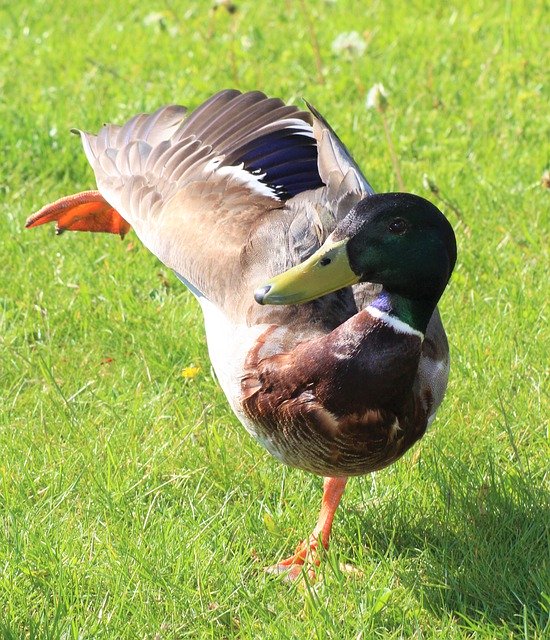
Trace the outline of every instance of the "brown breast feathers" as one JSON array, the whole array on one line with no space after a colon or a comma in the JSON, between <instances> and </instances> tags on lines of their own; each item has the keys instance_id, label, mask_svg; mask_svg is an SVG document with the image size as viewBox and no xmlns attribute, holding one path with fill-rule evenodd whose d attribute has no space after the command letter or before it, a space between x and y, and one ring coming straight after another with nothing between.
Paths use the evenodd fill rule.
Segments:
<instances>
[{"instance_id":1,"label":"brown breast feathers","mask_svg":"<svg viewBox=\"0 0 550 640\"><path fill-rule=\"evenodd\" d=\"M402 455L425 431L427 419L425 407L412 391L421 351L421 342L417 336L399 333L365 311L361 311L327 335L300 344L289 352L261 358L262 347L276 327L269 328L248 355L241 386L243 411L254 424L259 439L282 460L288 464L325 476L361 475L387 466Z\"/></svg>"}]
</instances>

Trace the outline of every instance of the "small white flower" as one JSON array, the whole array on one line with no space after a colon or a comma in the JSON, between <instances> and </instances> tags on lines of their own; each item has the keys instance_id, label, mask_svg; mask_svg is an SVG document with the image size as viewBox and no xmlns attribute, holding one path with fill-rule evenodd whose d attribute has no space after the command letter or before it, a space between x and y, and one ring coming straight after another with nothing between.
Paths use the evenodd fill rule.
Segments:
<instances>
[{"instance_id":1,"label":"small white flower","mask_svg":"<svg viewBox=\"0 0 550 640\"><path fill-rule=\"evenodd\" d=\"M165 22L166 18L164 14L160 12L151 12L143 18L143 25L147 27L151 26L156 27L160 25Z\"/></svg>"},{"instance_id":2,"label":"small white flower","mask_svg":"<svg viewBox=\"0 0 550 640\"><path fill-rule=\"evenodd\" d=\"M253 39L249 36L244 34L241 38L241 46L244 51L248 51L252 49L254 43Z\"/></svg>"},{"instance_id":3,"label":"small white flower","mask_svg":"<svg viewBox=\"0 0 550 640\"><path fill-rule=\"evenodd\" d=\"M375 109L382 113L386 111L388 104L388 95L385 88L382 83L377 83L372 86L367 95L366 102L366 107L369 109Z\"/></svg>"},{"instance_id":4,"label":"small white flower","mask_svg":"<svg viewBox=\"0 0 550 640\"><path fill-rule=\"evenodd\" d=\"M355 31L350 32L345 32L338 35L334 40L332 44L332 51L337 55L343 55L349 58L359 57L363 55L366 49L367 45L366 41Z\"/></svg>"},{"instance_id":5,"label":"small white flower","mask_svg":"<svg viewBox=\"0 0 550 640\"><path fill-rule=\"evenodd\" d=\"M143 17L143 26L154 29L157 33L163 32L168 33L171 37L175 37L179 34L179 30L177 26L170 23L170 18L166 12L152 12Z\"/></svg>"}]
</instances>

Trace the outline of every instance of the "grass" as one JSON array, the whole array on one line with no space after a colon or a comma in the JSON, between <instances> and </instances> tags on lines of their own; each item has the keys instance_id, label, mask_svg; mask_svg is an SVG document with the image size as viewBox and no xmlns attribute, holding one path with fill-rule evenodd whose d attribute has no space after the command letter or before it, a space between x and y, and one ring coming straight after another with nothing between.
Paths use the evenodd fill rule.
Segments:
<instances>
[{"instance_id":1,"label":"grass","mask_svg":"<svg viewBox=\"0 0 550 640\"><path fill-rule=\"evenodd\" d=\"M0 4L0 241L2 260L0 293L0 634L5 638L351 638L548 638L550 607L547 363L549 359L547 292L549 193L539 182L548 165L548 110L545 2L373 2L361 6L347 1L262 3L240 0L234 14L205 2L87 2L17 1ZM303 95L320 109L346 141L377 191L397 188L379 114L363 107L367 90L381 80L389 91L388 122L407 189L436 199L456 228L460 260L441 307L452 345L453 367L447 398L430 433L403 460L382 473L351 481L336 521L333 543L316 586L288 586L263 574L262 567L289 552L314 524L320 496L320 479L281 466L242 431L211 375L199 311L190 294L136 240L78 234L55 237L49 228L23 232L24 218L46 202L95 184L79 144L67 131L75 125L90 130L173 101L193 107L219 88L260 89L296 103ZM356 29L369 44L360 58L331 51L331 43L338 34ZM186 379L180 374L185 367L200 366L197 377ZM351 563L358 572L342 573L339 563Z\"/></svg>"}]
</instances>

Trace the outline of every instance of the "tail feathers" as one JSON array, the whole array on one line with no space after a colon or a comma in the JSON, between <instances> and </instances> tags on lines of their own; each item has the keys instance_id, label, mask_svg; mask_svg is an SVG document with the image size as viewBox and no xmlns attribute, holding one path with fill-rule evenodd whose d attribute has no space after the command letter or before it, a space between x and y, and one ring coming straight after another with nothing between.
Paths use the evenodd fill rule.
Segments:
<instances>
[{"instance_id":1,"label":"tail feathers","mask_svg":"<svg viewBox=\"0 0 550 640\"><path fill-rule=\"evenodd\" d=\"M45 206L26 220L26 228L30 228L51 222L56 222L56 233L60 234L66 230L77 231L103 232L117 234L123 238L132 227L122 217L101 195L98 191L87 191L65 197Z\"/></svg>"}]
</instances>

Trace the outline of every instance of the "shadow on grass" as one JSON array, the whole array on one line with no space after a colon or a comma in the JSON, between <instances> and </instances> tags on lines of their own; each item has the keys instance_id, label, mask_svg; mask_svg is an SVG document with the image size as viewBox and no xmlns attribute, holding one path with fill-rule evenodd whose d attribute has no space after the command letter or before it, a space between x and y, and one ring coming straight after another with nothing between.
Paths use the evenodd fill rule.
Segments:
<instances>
[{"instance_id":1,"label":"shadow on grass","mask_svg":"<svg viewBox=\"0 0 550 640\"><path fill-rule=\"evenodd\" d=\"M402 584L416 592L423 605L438 616L453 616L465 629L487 631L486 624L521 630L522 635L527 628L543 634L550 629L550 559L549 546L550 522L550 493L541 480L528 473L505 472L490 464L483 472L467 469L458 461L439 459L438 463L428 462L434 482L440 490L439 505L411 512L411 504L403 509L404 494L369 525L370 543L376 548L388 544L386 556L397 559L398 577ZM392 538L388 541L388 525L391 521Z\"/></svg>"}]
</instances>

